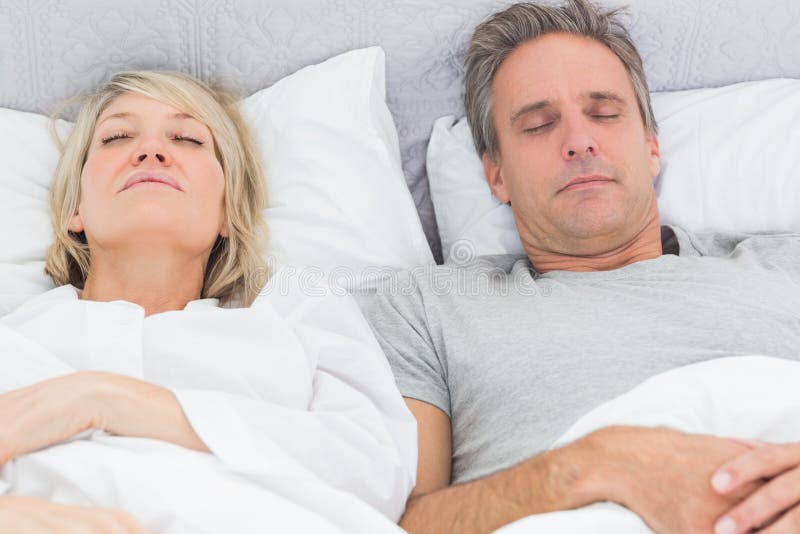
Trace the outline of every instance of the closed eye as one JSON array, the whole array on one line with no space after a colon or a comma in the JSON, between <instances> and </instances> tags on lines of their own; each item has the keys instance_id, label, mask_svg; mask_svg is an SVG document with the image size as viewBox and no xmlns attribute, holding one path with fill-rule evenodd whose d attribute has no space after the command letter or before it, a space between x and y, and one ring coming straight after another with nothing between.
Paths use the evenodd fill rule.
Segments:
<instances>
[{"instance_id":1,"label":"closed eye","mask_svg":"<svg viewBox=\"0 0 800 534\"><path fill-rule=\"evenodd\" d=\"M109 136L101 138L101 144L105 145L113 141L120 139L126 139L132 137L128 133L124 132L116 132Z\"/></svg>"},{"instance_id":2,"label":"closed eye","mask_svg":"<svg viewBox=\"0 0 800 534\"><path fill-rule=\"evenodd\" d=\"M529 128L524 129L523 131L524 133L533 134L543 131L548 128L555 123L553 122L555 121L551 121L544 124L535 127Z\"/></svg>"},{"instance_id":3,"label":"closed eye","mask_svg":"<svg viewBox=\"0 0 800 534\"><path fill-rule=\"evenodd\" d=\"M185 141L196 144L196 145L201 146L205 143L204 142L200 140L190 136L184 135L175 135L172 140L179 141Z\"/></svg>"},{"instance_id":4,"label":"closed eye","mask_svg":"<svg viewBox=\"0 0 800 534\"><path fill-rule=\"evenodd\" d=\"M617 118L621 115L617 114L612 114L608 115L593 115L594 118L604 120L612 120Z\"/></svg>"}]
</instances>

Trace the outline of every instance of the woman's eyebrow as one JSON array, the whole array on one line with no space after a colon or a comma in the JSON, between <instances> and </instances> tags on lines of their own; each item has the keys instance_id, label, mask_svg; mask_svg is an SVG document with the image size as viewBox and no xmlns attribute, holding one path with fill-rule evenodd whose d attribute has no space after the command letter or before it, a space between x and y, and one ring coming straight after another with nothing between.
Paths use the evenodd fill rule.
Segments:
<instances>
[{"instance_id":1,"label":"woman's eyebrow","mask_svg":"<svg viewBox=\"0 0 800 534\"><path fill-rule=\"evenodd\" d=\"M115 119L125 119L131 117L133 114L129 112L118 112L120 113L115 113L107 116L98 122L97 125L98 126L104 122L108 120Z\"/></svg>"},{"instance_id":2,"label":"woman's eyebrow","mask_svg":"<svg viewBox=\"0 0 800 534\"><path fill-rule=\"evenodd\" d=\"M132 117L136 114L129 112L119 112L107 116L101 120L97 124L98 126L104 122L111 119L127 119ZM180 112L173 114L170 118L183 120L187 119L192 120L198 120L192 116L186 113Z\"/></svg>"}]
</instances>

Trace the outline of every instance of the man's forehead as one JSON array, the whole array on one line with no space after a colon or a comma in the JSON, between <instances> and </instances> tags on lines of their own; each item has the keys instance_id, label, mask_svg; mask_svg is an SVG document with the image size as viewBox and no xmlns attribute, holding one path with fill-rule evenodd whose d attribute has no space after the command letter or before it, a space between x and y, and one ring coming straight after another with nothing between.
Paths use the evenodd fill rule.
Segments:
<instances>
[{"instance_id":1,"label":"man's forehead","mask_svg":"<svg viewBox=\"0 0 800 534\"><path fill-rule=\"evenodd\" d=\"M509 111L535 102L548 101L553 103L571 100L590 99L599 95L612 95L625 102L635 98L632 82L627 71L619 58L603 44L585 37L563 34L552 34L522 44L510 54L499 68L493 81L493 92L497 100L495 104Z\"/></svg>"},{"instance_id":2,"label":"man's forehead","mask_svg":"<svg viewBox=\"0 0 800 534\"><path fill-rule=\"evenodd\" d=\"M599 68L612 68L616 71L624 71L625 67L620 59L610 48L600 41L585 36L563 33L551 33L525 42L516 47L507 57L501 66L501 71L504 65L512 63L527 63L531 68L553 70L559 67L580 66L584 67L593 65Z\"/></svg>"}]
</instances>

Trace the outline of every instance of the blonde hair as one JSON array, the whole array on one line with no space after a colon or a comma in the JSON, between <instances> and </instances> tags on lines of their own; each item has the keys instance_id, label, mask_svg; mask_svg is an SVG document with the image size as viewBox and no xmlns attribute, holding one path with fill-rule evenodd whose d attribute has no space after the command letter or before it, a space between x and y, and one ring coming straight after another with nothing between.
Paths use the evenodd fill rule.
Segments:
<instances>
[{"instance_id":1,"label":"blonde hair","mask_svg":"<svg viewBox=\"0 0 800 534\"><path fill-rule=\"evenodd\" d=\"M137 93L166 103L202 122L209 128L214 138L216 155L222 167L225 179L224 193L225 215L228 232L228 238L218 237L206 265L201 298L219 298L222 305L250 306L270 274L263 258L267 234L262 212L267 203L263 169L252 139L239 112L235 97L226 91L213 89L201 81L183 73L160 71L130 71L117 74L107 83L94 92L86 95L71 133L63 144L50 193L51 220L54 232L54 241L47 253L45 271L57 285L71 284L82 289L89 273L91 255L85 234L72 232L68 229L71 218L76 213L81 193L81 176L98 117L117 98L126 93Z\"/></svg>"}]
</instances>

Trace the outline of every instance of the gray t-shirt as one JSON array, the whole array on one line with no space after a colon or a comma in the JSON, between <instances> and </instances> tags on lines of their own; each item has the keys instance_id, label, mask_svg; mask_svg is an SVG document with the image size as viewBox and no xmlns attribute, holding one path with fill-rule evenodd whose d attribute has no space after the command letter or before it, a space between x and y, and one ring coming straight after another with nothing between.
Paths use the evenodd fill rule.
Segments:
<instances>
[{"instance_id":1,"label":"gray t-shirt","mask_svg":"<svg viewBox=\"0 0 800 534\"><path fill-rule=\"evenodd\" d=\"M526 257L502 256L481 257L462 267L443 266L411 270L359 300L392 366L401 394L438 406L451 417L453 445L453 484L474 479L520 462L546 449L581 416L605 401L625 393L650 376L681 366L720 357L757 354L800 360L800 234L761 235L692 235L675 227L680 252L602 272L555 271L537 274Z\"/></svg>"}]
</instances>

